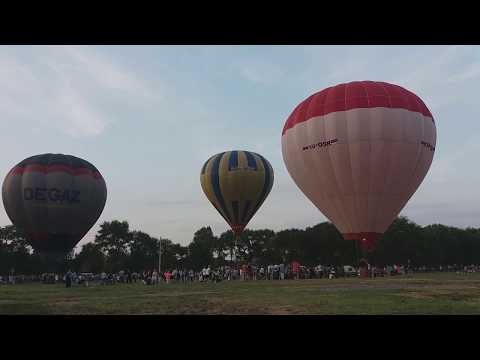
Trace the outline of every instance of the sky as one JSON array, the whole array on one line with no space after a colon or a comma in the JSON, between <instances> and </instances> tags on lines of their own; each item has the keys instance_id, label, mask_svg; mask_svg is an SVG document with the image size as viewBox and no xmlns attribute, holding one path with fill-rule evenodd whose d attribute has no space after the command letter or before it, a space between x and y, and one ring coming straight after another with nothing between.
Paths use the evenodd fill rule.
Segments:
<instances>
[{"instance_id":1,"label":"sky","mask_svg":"<svg viewBox=\"0 0 480 360\"><path fill-rule=\"evenodd\" d=\"M480 113L479 108L480 46L201 46L0 46L0 136L3 150L0 155L0 177L4 177L11 168L26 157L44 153L63 153L83 158L95 165L106 180L108 196L104 211L95 225L78 245L92 241L102 221L127 220L132 230L140 230L185 245L192 240L194 231L209 225L217 236L229 227L205 197L200 186L200 168L211 155L228 150L247 150L262 154L274 167L275 180L271 193L249 224L250 229L271 229L304 228L327 220L297 187L286 170L281 154L281 134L284 123L296 105L313 93L339 83L360 80L386 81L405 87L422 98L436 119L437 144L432 166L422 184L401 213L420 225L436 223L461 227L480 227L480 169L477 165L480 152ZM2 205L0 212L0 226L11 224Z\"/></svg>"}]
</instances>

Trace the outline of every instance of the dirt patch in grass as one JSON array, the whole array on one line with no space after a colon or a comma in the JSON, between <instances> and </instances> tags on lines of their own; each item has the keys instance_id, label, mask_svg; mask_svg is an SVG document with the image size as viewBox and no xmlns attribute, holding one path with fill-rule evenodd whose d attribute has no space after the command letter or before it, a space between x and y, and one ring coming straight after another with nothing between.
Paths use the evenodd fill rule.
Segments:
<instances>
[{"instance_id":1,"label":"dirt patch in grass","mask_svg":"<svg viewBox=\"0 0 480 360\"><path fill-rule=\"evenodd\" d=\"M64 300L56 301L50 305L53 307L60 306L66 306L70 307L71 306L79 305L83 302L77 300L71 299L66 299Z\"/></svg>"},{"instance_id":2,"label":"dirt patch in grass","mask_svg":"<svg viewBox=\"0 0 480 360\"><path fill-rule=\"evenodd\" d=\"M268 314L275 315L298 315L303 313L300 309L290 306L273 306L268 309Z\"/></svg>"},{"instance_id":3,"label":"dirt patch in grass","mask_svg":"<svg viewBox=\"0 0 480 360\"><path fill-rule=\"evenodd\" d=\"M432 295L414 291L409 291L411 292L396 294L393 295L395 296L406 297L414 299L425 300L430 300L434 297Z\"/></svg>"}]
</instances>

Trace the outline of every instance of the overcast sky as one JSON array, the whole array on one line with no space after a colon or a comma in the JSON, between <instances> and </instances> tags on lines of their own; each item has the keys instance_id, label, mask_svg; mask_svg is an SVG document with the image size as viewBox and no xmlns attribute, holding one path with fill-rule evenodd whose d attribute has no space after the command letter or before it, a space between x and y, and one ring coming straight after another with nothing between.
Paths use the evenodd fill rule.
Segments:
<instances>
[{"instance_id":1,"label":"overcast sky","mask_svg":"<svg viewBox=\"0 0 480 360\"><path fill-rule=\"evenodd\" d=\"M462 227L471 226L480 227L480 170L477 165L480 154L480 118L479 113L480 47L476 46L32 46L0 46L0 133L3 150L0 155L0 174L3 178L13 165L30 156L49 152L75 155L91 162L100 170L107 183L108 197L104 211L97 223L80 243L92 241L101 221L128 220L130 227L183 244L189 243L197 229L209 224L217 236L229 227L202 193L199 178L201 166L213 154L227 150L247 150L260 153L269 160L275 170L275 182L269 197L248 225L251 229L270 228L276 230L294 227L303 228L327 220L296 187L286 170L281 153L281 132L286 119L296 105L314 92L338 83L359 80L375 80L391 82L411 90L423 99L435 118L437 129L437 146L432 166L423 183L401 213L421 225L439 223ZM2 206L0 212L0 226L11 224Z\"/></svg>"}]
</instances>

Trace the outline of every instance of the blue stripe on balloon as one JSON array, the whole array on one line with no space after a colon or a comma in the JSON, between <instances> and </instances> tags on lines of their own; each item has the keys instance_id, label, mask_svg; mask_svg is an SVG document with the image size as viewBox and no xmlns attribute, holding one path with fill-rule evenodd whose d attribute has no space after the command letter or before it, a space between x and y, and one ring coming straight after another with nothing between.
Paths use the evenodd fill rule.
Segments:
<instances>
[{"instance_id":1,"label":"blue stripe on balloon","mask_svg":"<svg viewBox=\"0 0 480 360\"><path fill-rule=\"evenodd\" d=\"M232 151L230 154L228 169L229 171L238 167L238 152L236 151Z\"/></svg>"},{"instance_id":2,"label":"blue stripe on balloon","mask_svg":"<svg viewBox=\"0 0 480 360\"><path fill-rule=\"evenodd\" d=\"M252 170L257 170L257 164L254 157L251 152L245 151L244 152L245 154L247 159L248 167L254 169Z\"/></svg>"},{"instance_id":3,"label":"blue stripe on balloon","mask_svg":"<svg viewBox=\"0 0 480 360\"><path fill-rule=\"evenodd\" d=\"M212 204L218 212L227 223L229 223L228 219L225 216L218 208L215 204L215 203L212 202Z\"/></svg>"},{"instance_id":4,"label":"blue stripe on balloon","mask_svg":"<svg viewBox=\"0 0 480 360\"><path fill-rule=\"evenodd\" d=\"M223 152L217 156L214 160L211 172L211 181L215 196L221 207L223 211L226 218L227 222L231 223L231 219L227 209L225 203L220 187L220 176L219 172L220 162L225 152Z\"/></svg>"},{"instance_id":5,"label":"blue stripe on balloon","mask_svg":"<svg viewBox=\"0 0 480 360\"><path fill-rule=\"evenodd\" d=\"M268 194L269 189L271 180L270 168L268 164L264 158L260 155L256 154L259 157L263 164L265 172L265 175L263 188L260 196L258 200L252 213L252 215L256 213L256 212L263 202Z\"/></svg>"},{"instance_id":6,"label":"blue stripe on balloon","mask_svg":"<svg viewBox=\"0 0 480 360\"><path fill-rule=\"evenodd\" d=\"M201 172L202 175L205 174L206 167L209 161L208 159L203 166Z\"/></svg>"},{"instance_id":7,"label":"blue stripe on balloon","mask_svg":"<svg viewBox=\"0 0 480 360\"><path fill-rule=\"evenodd\" d=\"M234 221L235 224L239 224L239 202L237 201L232 201L232 207L233 211Z\"/></svg>"},{"instance_id":8,"label":"blue stripe on balloon","mask_svg":"<svg viewBox=\"0 0 480 360\"><path fill-rule=\"evenodd\" d=\"M248 211L249 210L251 205L251 201L250 200L246 200L245 205L242 216L241 221L242 224L245 224L246 222L246 218Z\"/></svg>"},{"instance_id":9,"label":"blue stripe on balloon","mask_svg":"<svg viewBox=\"0 0 480 360\"><path fill-rule=\"evenodd\" d=\"M205 171L207 166L210 161L214 156L213 156L209 158L204 164L201 171L201 174L205 174Z\"/></svg>"}]
</instances>

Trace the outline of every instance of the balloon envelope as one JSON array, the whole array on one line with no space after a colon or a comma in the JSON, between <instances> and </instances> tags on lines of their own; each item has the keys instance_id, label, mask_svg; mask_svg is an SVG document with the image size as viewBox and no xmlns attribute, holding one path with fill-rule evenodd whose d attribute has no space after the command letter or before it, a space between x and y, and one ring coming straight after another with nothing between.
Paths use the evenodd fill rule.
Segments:
<instances>
[{"instance_id":1,"label":"balloon envelope","mask_svg":"<svg viewBox=\"0 0 480 360\"><path fill-rule=\"evenodd\" d=\"M230 226L236 235L240 234L267 197L273 185L274 176L272 165L262 156L253 152L243 151L229 151L214 155L203 165L200 176L201 186L208 199Z\"/></svg>"},{"instance_id":2,"label":"balloon envelope","mask_svg":"<svg viewBox=\"0 0 480 360\"><path fill-rule=\"evenodd\" d=\"M285 164L292 178L302 191L328 219L333 222L346 240L361 240L361 246L368 250L373 249L376 241L386 230L422 182L431 164L436 144L436 129L433 116L420 98L402 87L383 82L359 81L330 87L314 94L299 104L286 121L282 134L282 152Z\"/></svg>"},{"instance_id":3,"label":"balloon envelope","mask_svg":"<svg viewBox=\"0 0 480 360\"><path fill-rule=\"evenodd\" d=\"M98 219L105 205L107 193L105 181L99 171L90 163L82 159L70 155L56 154L43 154L27 158L12 168L5 178L2 188L2 196L5 209L12 223L24 231L27 240L37 252L47 254L67 254L82 239Z\"/></svg>"}]
</instances>

